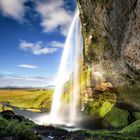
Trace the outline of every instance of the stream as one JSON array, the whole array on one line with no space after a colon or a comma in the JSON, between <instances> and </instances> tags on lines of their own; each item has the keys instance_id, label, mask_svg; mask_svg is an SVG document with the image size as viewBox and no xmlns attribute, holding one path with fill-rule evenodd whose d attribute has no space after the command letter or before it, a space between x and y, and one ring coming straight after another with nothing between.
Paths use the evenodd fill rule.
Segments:
<instances>
[{"instance_id":1,"label":"stream","mask_svg":"<svg viewBox=\"0 0 140 140\"><path fill-rule=\"evenodd\" d=\"M84 129L95 130L103 129L104 128L102 122L103 121L97 118L94 118L81 111L80 110L77 114L77 119L74 126L69 126L65 124L53 125L54 127L63 129L69 131L84 130ZM6 103L2 103L4 106L12 108L15 114L18 115L22 116L28 119L33 121L35 123L39 125L45 125L47 126L52 124L47 124L47 123L49 119L49 113L45 112L35 112L29 111L25 109L19 108L15 106L12 106L11 104L4 102Z\"/></svg>"}]
</instances>

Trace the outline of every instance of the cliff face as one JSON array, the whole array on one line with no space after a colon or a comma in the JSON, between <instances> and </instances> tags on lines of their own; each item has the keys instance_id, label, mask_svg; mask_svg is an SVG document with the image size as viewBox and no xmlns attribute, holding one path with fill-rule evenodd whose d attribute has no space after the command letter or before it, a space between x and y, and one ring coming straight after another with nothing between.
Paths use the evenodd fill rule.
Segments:
<instances>
[{"instance_id":1,"label":"cliff face","mask_svg":"<svg viewBox=\"0 0 140 140\"><path fill-rule=\"evenodd\" d=\"M119 107L131 111L140 111L140 0L78 0L79 9L80 11L80 15L82 26L82 31L84 44L84 48L83 52L84 56L84 67L83 71L89 71L90 73L89 79L89 83L85 85L86 92L90 94L89 96L95 96L99 93L103 94L108 91L116 94L116 98L113 95L113 100L117 98L116 105ZM108 95L112 97L112 94Z\"/></svg>"}]
</instances>

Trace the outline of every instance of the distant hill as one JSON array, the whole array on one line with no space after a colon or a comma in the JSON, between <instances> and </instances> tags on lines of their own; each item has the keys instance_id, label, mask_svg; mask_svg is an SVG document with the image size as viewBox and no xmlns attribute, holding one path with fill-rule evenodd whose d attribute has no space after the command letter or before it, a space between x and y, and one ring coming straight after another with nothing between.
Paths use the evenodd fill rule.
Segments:
<instances>
[{"instance_id":1,"label":"distant hill","mask_svg":"<svg viewBox=\"0 0 140 140\"><path fill-rule=\"evenodd\" d=\"M54 89L55 86L53 85L49 85L44 87L39 87L25 86L8 86L0 87L0 89Z\"/></svg>"}]
</instances>

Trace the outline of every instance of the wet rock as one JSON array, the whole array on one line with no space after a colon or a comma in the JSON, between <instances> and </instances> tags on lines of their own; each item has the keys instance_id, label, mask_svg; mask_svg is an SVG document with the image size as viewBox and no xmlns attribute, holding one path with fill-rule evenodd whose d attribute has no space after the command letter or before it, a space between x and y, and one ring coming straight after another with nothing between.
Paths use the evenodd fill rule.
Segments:
<instances>
[{"instance_id":1,"label":"wet rock","mask_svg":"<svg viewBox=\"0 0 140 140\"><path fill-rule=\"evenodd\" d=\"M104 118L104 117L112 108L115 105L116 101L116 94L112 92L100 92L102 93L96 92L94 90L92 97L91 96L86 104L85 110L86 112L94 117L94 116L98 116L100 118Z\"/></svg>"},{"instance_id":2,"label":"wet rock","mask_svg":"<svg viewBox=\"0 0 140 140\"><path fill-rule=\"evenodd\" d=\"M52 139L55 140L64 140L68 139L69 140L69 139L78 140L83 140L91 136L89 135L85 135L81 133L75 132L69 132L65 130L57 128L55 128L51 126L45 126L47 127L43 126L40 126L36 127L37 134L38 133L42 135L48 140Z\"/></svg>"},{"instance_id":3,"label":"wet rock","mask_svg":"<svg viewBox=\"0 0 140 140\"><path fill-rule=\"evenodd\" d=\"M116 93L117 97L117 105L123 109L123 106L129 106L128 109L130 111L140 111L140 60L140 26L140 0L124 0L126 1L118 0L78 0L78 2L82 27L82 31L84 44L83 54L84 60L83 66L85 71L90 71L89 82L86 83L87 86L90 87L90 95L96 92L110 91L111 90Z\"/></svg>"},{"instance_id":4,"label":"wet rock","mask_svg":"<svg viewBox=\"0 0 140 140\"><path fill-rule=\"evenodd\" d=\"M7 119L11 119L9 120L15 119L19 121L26 120L24 117L17 115L15 115L13 111L9 110L5 110L7 111L3 111L0 113L2 117L6 118Z\"/></svg>"}]
</instances>

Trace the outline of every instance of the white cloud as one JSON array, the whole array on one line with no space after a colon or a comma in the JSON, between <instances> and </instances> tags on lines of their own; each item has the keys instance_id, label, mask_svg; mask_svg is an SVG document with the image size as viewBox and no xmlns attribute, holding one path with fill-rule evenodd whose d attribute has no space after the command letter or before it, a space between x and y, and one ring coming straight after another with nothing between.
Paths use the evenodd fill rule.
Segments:
<instances>
[{"instance_id":1,"label":"white cloud","mask_svg":"<svg viewBox=\"0 0 140 140\"><path fill-rule=\"evenodd\" d=\"M34 65L25 64L21 64L19 65L18 66L18 67L30 69L35 69L40 68Z\"/></svg>"},{"instance_id":2,"label":"white cloud","mask_svg":"<svg viewBox=\"0 0 140 140\"><path fill-rule=\"evenodd\" d=\"M55 52L59 49L55 48L48 48L43 46L43 42L40 41L40 42L33 43L29 42L23 40L23 41L20 42L19 48L24 51L28 51L35 55L50 54Z\"/></svg>"},{"instance_id":3,"label":"white cloud","mask_svg":"<svg viewBox=\"0 0 140 140\"><path fill-rule=\"evenodd\" d=\"M54 79L53 75L52 77L46 77L30 76L26 76L18 75L20 76L12 75L0 75L0 87L12 86L23 87L44 87L50 85L54 85Z\"/></svg>"},{"instance_id":4,"label":"white cloud","mask_svg":"<svg viewBox=\"0 0 140 140\"><path fill-rule=\"evenodd\" d=\"M3 15L11 17L17 20L22 20L22 19L24 15L25 9L24 4L24 0L0 0L0 10L3 14Z\"/></svg>"},{"instance_id":5,"label":"white cloud","mask_svg":"<svg viewBox=\"0 0 140 140\"><path fill-rule=\"evenodd\" d=\"M54 41L50 42L50 45L57 48L64 48L64 43L62 43L57 41Z\"/></svg>"},{"instance_id":6,"label":"white cloud","mask_svg":"<svg viewBox=\"0 0 140 140\"><path fill-rule=\"evenodd\" d=\"M43 28L43 31L46 32L50 32L57 31L59 30L62 35L66 36L69 28L69 26L72 20L73 16L72 12L69 10L67 10L63 7L65 7L65 3L64 0L45 0L43 1L34 1L34 2L36 5L36 10L41 16L41 23L40 23ZM29 0L0 0L0 10L4 16L6 16L10 17L19 21L22 21L25 13L27 9L24 3L28 1Z\"/></svg>"},{"instance_id":7,"label":"white cloud","mask_svg":"<svg viewBox=\"0 0 140 140\"><path fill-rule=\"evenodd\" d=\"M66 36L68 31L69 25L71 23L72 19L72 13L64 8L64 1L62 0L47 0L49 1L41 2L37 3L37 11L41 14L42 18L41 26L44 28L44 32L50 32L55 31L58 27L60 28L60 32L61 34Z\"/></svg>"}]
</instances>

